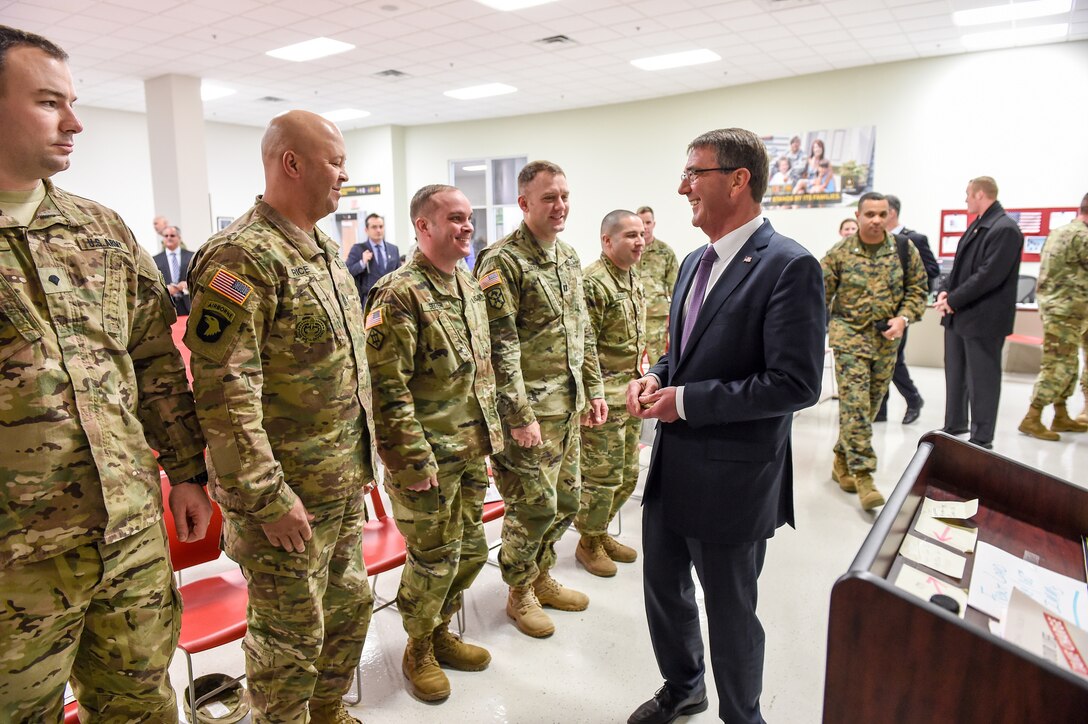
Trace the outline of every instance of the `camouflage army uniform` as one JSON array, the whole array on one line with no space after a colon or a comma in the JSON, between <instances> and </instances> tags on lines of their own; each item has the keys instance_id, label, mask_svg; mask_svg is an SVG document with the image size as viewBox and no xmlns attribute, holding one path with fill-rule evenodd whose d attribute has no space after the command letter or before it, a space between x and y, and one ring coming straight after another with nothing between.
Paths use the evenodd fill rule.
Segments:
<instances>
[{"instance_id":1,"label":"camouflage army uniform","mask_svg":"<svg viewBox=\"0 0 1088 724\"><path fill-rule=\"evenodd\" d=\"M204 474L203 445L182 361L169 333L175 314L159 272L116 213L89 200L67 194L46 181L46 197L27 227L6 215L0 219L0 537L0 722L59 721L65 681L71 676L84 720L176 722L178 706L166 675L180 626L180 600L174 587L162 519L163 506L158 468L149 444L161 453L158 461L174 483Z\"/></svg>"},{"instance_id":2,"label":"camouflage army uniform","mask_svg":"<svg viewBox=\"0 0 1088 724\"><path fill-rule=\"evenodd\" d=\"M1040 374L1034 386L1031 406L1040 408L1057 403L1064 403L1075 391L1079 366L1078 349L1088 330L1088 226L1082 221L1076 220L1051 232L1043 247L1037 295L1043 327L1044 340Z\"/></svg>"},{"instance_id":3,"label":"camouflage army uniform","mask_svg":"<svg viewBox=\"0 0 1088 724\"><path fill-rule=\"evenodd\" d=\"M486 561L488 551L482 520L482 506L488 483L483 456L502 450L503 440L498 414L487 314L482 291L472 275L458 267L450 277L436 268L418 251L408 263L380 280L368 297L366 317L368 358L373 385L375 429L379 453L386 466L385 485L391 499L398 526L410 552L401 577L398 604L406 630L411 638L425 638L460 608L463 591L471 585ZM418 493L406 487L436 476L439 486Z\"/></svg>"},{"instance_id":4,"label":"camouflage army uniform","mask_svg":"<svg viewBox=\"0 0 1088 724\"><path fill-rule=\"evenodd\" d=\"M192 351L191 364L197 409L219 481L211 490L224 512L223 547L247 575L249 595L248 630L243 645L255 722L305 722L307 704L334 704L348 689L362 649L373 604L362 557L363 487L373 476L365 407L369 404L361 306L354 281L339 257L337 245L321 232L307 235L259 198L255 206L201 248L190 267L189 284L194 293L185 341ZM270 544L261 526L283 517L299 498L313 517L313 536L302 553L289 553Z\"/></svg>"},{"instance_id":5,"label":"camouflage army uniform","mask_svg":"<svg viewBox=\"0 0 1088 724\"><path fill-rule=\"evenodd\" d=\"M641 260L636 268L645 292L646 339L645 343L650 364L655 364L666 351L668 336L667 322L671 300L678 274L679 267L675 252L663 241L656 238L645 249Z\"/></svg>"},{"instance_id":6,"label":"camouflage army uniform","mask_svg":"<svg viewBox=\"0 0 1088 724\"><path fill-rule=\"evenodd\" d=\"M913 321L919 320L924 312L928 290L927 276L918 251L913 244L907 244L910 255L909 280L904 293L904 272L894 237L886 233L885 242L874 249L869 247L855 234L835 244L821 261L824 277L826 301L830 313L829 342L835 353L835 371L839 394L839 435L834 452L844 457L850 475L871 474L876 470L876 456L871 443L871 422L889 385L894 369L899 339L887 340L875 327L876 322L904 316Z\"/></svg>"},{"instance_id":7,"label":"camouflage army uniform","mask_svg":"<svg viewBox=\"0 0 1088 724\"><path fill-rule=\"evenodd\" d=\"M603 255L584 272L585 297L589 321L597 342L597 350L609 416L604 425L582 428L581 470L582 480L581 505L574 525L584 536L606 535L609 523L634 491L639 473L638 448L641 420L626 413L626 389L628 382L641 376L639 366L646 338L642 283L634 270L623 272L607 256Z\"/></svg>"},{"instance_id":8,"label":"camouflage army uniform","mask_svg":"<svg viewBox=\"0 0 1088 724\"><path fill-rule=\"evenodd\" d=\"M579 507L579 416L590 400L604 397L594 338L587 324L580 262L574 249L558 239L549 251L542 247L524 224L486 252L477 263L476 274L485 295L490 323L492 355L498 387L498 407L505 429L539 422L543 444L523 449L506 433L504 452L492 457L497 484L506 504L499 560L504 581L515 588L530 585L542 570L549 570L556 561L554 545L573 521Z\"/></svg>"}]
</instances>

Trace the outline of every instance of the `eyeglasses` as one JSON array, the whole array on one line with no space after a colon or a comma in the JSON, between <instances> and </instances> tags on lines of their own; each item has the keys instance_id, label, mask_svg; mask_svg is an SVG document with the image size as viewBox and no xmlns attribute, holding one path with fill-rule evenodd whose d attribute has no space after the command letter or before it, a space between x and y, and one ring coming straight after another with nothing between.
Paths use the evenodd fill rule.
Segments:
<instances>
[{"instance_id":1,"label":"eyeglasses","mask_svg":"<svg viewBox=\"0 0 1088 724\"><path fill-rule=\"evenodd\" d=\"M742 167L719 167L717 168L706 168L702 169L696 168L688 169L682 172L680 176L682 182L686 182L690 183L695 181L699 176L699 174L715 171L727 173L737 170Z\"/></svg>"}]
</instances>

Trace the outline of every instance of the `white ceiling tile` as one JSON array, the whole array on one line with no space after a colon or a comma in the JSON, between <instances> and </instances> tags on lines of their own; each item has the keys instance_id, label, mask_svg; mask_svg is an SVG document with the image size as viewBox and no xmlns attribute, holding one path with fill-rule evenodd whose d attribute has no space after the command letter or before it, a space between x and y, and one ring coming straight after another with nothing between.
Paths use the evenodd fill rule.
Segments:
<instances>
[{"instance_id":1,"label":"white ceiling tile","mask_svg":"<svg viewBox=\"0 0 1088 724\"><path fill-rule=\"evenodd\" d=\"M771 13L778 22L785 24L803 24L815 20L825 19L831 17L827 10L821 5L815 4L796 8L782 10Z\"/></svg>"},{"instance_id":2,"label":"white ceiling tile","mask_svg":"<svg viewBox=\"0 0 1088 724\"><path fill-rule=\"evenodd\" d=\"M894 17L900 20L939 16L946 18L950 18L949 9L949 3L945 0L943 1L922 2L892 9L891 11Z\"/></svg>"},{"instance_id":3,"label":"white ceiling tile","mask_svg":"<svg viewBox=\"0 0 1088 724\"><path fill-rule=\"evenodd\" d=\"M33 4L16 2L4 8L4 23L11 23L17 22L21 25L28 23L34 23L39 26L59 23L68 17L69 13L57 9L39 6Z\"/></svg>"},{"instance_id":4,"label":"white ceiling tile","mask_svg":"<svg viewBox=\"0 0 1088 724\"><path fill-rule=\"evenodd\" d=\"M713 17L723 20L729 20L756 15L760 15L766 13L766 8L751 0L738 0L734 2L728 2L716 4L706 8L706 11Z\"/></svg>"}]
</instances>

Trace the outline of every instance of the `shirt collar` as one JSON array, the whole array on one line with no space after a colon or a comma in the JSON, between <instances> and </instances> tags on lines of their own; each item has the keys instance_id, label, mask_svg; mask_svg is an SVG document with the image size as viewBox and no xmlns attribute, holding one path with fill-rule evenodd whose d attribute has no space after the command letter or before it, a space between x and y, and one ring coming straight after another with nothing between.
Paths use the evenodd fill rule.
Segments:
<instances>
[{"instance_id":1,"label":"shirt collar","mask_svg":"<svg viewBox=\"0 0 1088 724\"><path fill-rule=\"evenodd\" d=\"M729 232L714 242L713 246L719 262L732 258L760 227L764 221L761 209L754 218L737 228Z\"/></svg>"}]
</instances>

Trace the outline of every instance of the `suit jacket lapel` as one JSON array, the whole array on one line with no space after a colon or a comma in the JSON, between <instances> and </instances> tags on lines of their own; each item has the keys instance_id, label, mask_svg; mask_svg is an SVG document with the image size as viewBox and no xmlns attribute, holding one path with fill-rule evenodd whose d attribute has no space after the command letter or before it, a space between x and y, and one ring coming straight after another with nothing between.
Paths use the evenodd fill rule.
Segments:
<instances>
[{"instance_id":1,"label":"suit jacket lapel","mask_svg":"<svg viewBox=\"0 0 1088 724\"><path fill-rule=\"evenodd\" d=\"M704 301L691 333L691 337L685 345L684 353L680 358L678 367L687 359L712 319L726 300L759 262L761 257L758 250L766 246L773 231L769 223L765 220L754 234L742 245L721 276L710 290Z\"/></svg>"},{"instance_id":2,"label":"suit jacket lapel","mask_svg":"<svg viewBox=\"0 0 1088 724\"><path fill-rule=\"evenodd\" d=\"M681 338L683 323L683 314L684 304L693 282L694 276L698 266L698 261L706 245L700 247L697 254L693 253L689 258L694 259L694 263L690 263L682 266L677 280L675 289L683 291L679 294L674 294L670 310L669 323L669 354L670 369L674 371L679 361L679 347L675 342ZM651 360L652 364L657 362Z\"/></svg>"}]
</instances>

